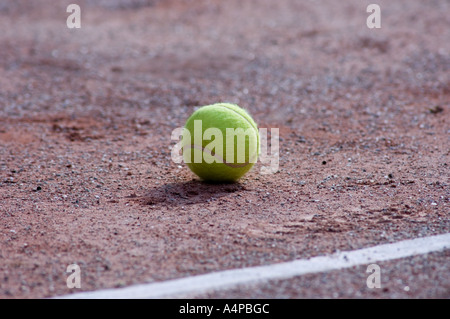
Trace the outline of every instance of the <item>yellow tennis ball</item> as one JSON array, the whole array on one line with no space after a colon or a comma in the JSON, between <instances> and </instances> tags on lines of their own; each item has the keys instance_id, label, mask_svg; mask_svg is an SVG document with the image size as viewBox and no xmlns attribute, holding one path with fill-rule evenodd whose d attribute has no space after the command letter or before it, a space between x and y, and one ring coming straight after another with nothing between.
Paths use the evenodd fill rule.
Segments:
<instances>
[{"instance_id":1,"label":"yellow tennis ball","mask_svg":"<svg viewBox=\"0 0 450 319\"><path fill-rule=\"evenodd\" d=\"M218 103L211 105L204 106L195 111L187 120L182 140L183 160L192 171L203 180L215 182L229 182L236 181L251 169L259 156L259 132L256 124L250 115L243 109L236 105L227 103Z\"/></svg>"}]
</instances>

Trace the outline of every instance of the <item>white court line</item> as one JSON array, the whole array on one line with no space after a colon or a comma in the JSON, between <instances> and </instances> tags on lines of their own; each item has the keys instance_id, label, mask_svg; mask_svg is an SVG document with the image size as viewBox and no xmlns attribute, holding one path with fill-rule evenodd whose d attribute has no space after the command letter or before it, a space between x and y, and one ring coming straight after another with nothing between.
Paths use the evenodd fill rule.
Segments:
<instances>
[{"instance_id":1,"label":"white court line","mask_svg":"<svg viewBox=\"0 0 450 319\"><path fill-rule=\"evenodd\" d=\"M401 241L396 243L388 244L346 252L339 252L329 256L321 256L307 259L275 264L271 265L229 270L167 281L138 285L121 288L78 293L61 296L55 298L75 298L85 299L96 298L105 299L112 298L116 299L129 298L137 299L146 298L174 298L229 288L244 284L253 284L273 280L285 279L306 274L317 273L384 261L402 258L444 250L450 248L450 233L440 235Z\"/></svg>"}]
</instances>

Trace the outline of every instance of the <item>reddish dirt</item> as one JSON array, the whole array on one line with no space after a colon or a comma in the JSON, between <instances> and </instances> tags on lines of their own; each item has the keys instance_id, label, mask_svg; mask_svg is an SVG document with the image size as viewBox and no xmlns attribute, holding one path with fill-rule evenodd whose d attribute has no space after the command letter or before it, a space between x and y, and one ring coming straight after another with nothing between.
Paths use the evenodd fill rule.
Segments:
<instances>
[{"instance_id":1,"label":"reddish dirt","mask_svg":"<svg viewBox=\"0 0 450 319\"><path fill-rule=\"evenodd\" d=\"M411 238L449 232L449 193L450 21L448 1L378 1L382 9L382 29L366 28L366 4L357 1L339 2L257 1L148 1L144 0L78 1L82 9L82 29L66 29L66 6L73 1L17 1L0 4L0 273L0 298L43 298L75 292L66 286L67 266L76 262L82 270L82 288L76 291L116 287L254 265L262 265L371 246ZM262 175L260 162L236 184L204 184L184 166L171 161L171 131L182 126L195 107L222 101L237 103L249 111L261 128L280 128L280 165L277 174ZM448 290L434 294L410 293L407 297L450 297ZM396 297L388 290L374 297ZM449 287L449 277L434 278ZM292 297L309 295L296 292Z\"/></svg>"}]
</instances>

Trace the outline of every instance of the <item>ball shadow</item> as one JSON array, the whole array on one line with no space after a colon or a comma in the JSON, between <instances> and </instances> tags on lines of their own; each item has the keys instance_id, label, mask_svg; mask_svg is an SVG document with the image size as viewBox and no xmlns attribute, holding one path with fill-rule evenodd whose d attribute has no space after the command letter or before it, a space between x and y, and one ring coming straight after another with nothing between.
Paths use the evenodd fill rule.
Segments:
<instances>
[{"instance_id":1,"label":"ball shadow","mask_svg":"<svg viewBox=\"0 0 450 319\"><path fill-rule=\"evenodd\" d=\"M229 195L232 193L245 190L245 187L239 183L211 183L197 180L187 181L188 182L172 183L166 184L150 189L147 194L134 198L143 205L161 205L178 206L189 205L199 203L204 203L214 199Z\"/></svg>"}]
</instances>

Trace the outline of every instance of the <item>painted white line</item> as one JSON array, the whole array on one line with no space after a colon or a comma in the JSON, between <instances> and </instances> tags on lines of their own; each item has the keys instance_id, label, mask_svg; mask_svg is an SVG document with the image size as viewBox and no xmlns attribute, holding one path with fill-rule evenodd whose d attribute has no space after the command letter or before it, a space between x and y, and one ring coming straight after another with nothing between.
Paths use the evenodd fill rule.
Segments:
<instances>
[{"instance_id":1,"label":"painted white line","mask_svg":"<svg viewBox=\"0 0 450 319\"><path fill-rule=\"evenodd\" d=\"M137 299L146 298L174 298L229 288L244 284L253 284L271 280L285 279L306 274L317 273L384 261L402 258L444 250L450 248L450 233L434 236L409 240L346 252L339 252L329 256L321 256L303 260L298 260L270 265L230 270L161 282L137 285L123 288L78 293L62 296L55 298L84 299L98 298L103 299L112 298L116 299L129 298Z\"/></svg>"}]
</instances>

